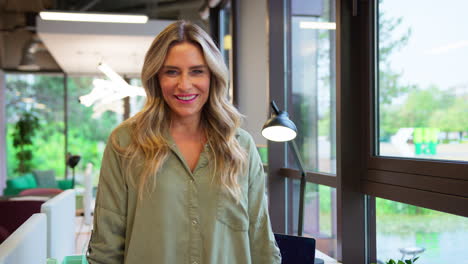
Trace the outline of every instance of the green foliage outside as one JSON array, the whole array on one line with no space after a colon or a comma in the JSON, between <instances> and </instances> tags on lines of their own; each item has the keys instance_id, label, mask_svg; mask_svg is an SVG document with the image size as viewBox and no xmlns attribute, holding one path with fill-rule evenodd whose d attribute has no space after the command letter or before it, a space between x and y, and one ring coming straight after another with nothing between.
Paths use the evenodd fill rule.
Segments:
<instances>
[{"instance_id":1,"label":"green foliage outside","mask_svg":"<svg viewBox=\"0 0 468 264\"><path fill-rule=\"evenodd\" d=\"M434 233L438 234L446 232L455 232L458 230L468 230L468 221L463 217L407 204L397 202L380 198L376 198L377 230L378 234L401 234L402 236L419 233L423 234ZM305 203L308 204L319 196L320 232L326 235L332 235L332 193L333 188L327 186L307 183L306 188L306 198Z\"/></svg>"},{"instance_id":2,"label":"green foliage outside","mask_svg":"<svg viewBox=\"0 0 468 264\"><path fill-rule=\"evenodd\" d=\"M65 148L64 91L63 77L51 75L25 75L7 74L7 90L6 94L7 102L7 175L9 179L22 174L16 171L19 165L16 155L18 149L13 143L16 123L26 110L34 109L38 118L40 126L31 140L33 143L29 148L32 154L32 158L30 162L31 169L44 170L54 169L57 178L65 177L66 152ZM76 169L77 173L84 171L87 163L93 163L95 172L99 171L102 154L107 138L112 130L118 124L118 119L115 113L107 112L97 119L92 118L93 111L92 107L85 107L78 102L79 96L89 93L92 88L92 78L86 77L70 78L68 82L68 141L67 152L81 156L81 160ZM25 103L23 98L33 98L34 103Z\"/></svg>"}]
</instances>

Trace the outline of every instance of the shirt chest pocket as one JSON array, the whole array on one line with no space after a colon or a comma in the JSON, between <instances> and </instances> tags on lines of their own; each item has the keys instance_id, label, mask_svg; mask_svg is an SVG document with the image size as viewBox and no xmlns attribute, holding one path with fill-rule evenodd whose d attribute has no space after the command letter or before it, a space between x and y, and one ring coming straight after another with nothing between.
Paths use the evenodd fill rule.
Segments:
<instances>
[{"instance_id":1,"label":"shirt chest pocket","mask_svg":"<svg viewBox=\"0 0 468 264\"><path fill-rule=\"evenodd\" d=\"M249 218L246 199L242 198L238 203L232 195L228 194L226 190L218 190L217 220L226 225L233 230L238 231L247 231L249 226Z\"/></svg>"}]
</instances>

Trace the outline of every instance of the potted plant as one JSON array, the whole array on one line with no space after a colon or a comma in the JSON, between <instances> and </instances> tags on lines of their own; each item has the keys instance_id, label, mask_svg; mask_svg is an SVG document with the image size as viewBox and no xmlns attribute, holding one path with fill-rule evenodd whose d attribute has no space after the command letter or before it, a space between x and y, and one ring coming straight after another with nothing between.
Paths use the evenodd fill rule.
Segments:
<instances>
[{"instance_id":1,"label":"potted plant","mask_svg":"<svg viewBox=\"0 0 468 264\"><path fill-rule=\"evenodd\" d=\"M417 258L402 260L396 260L390 259L386 262L383 264L412 264L416 262L416 260L420 257L415 257ZM373 263L371 264L375 264L377 263Z\"/></svg>"},{"instance_id":2,"label":"potted plant","mask_svg":"<svg viewBox=\"0 0 468 264\"><path fill-rule=\"evenodd\" d=\"M15 129L12 135L13 137L13 145L17 150L16 157L19 162L16 172L21 173L31 172L32 167L31 163L33 156L33 154L30 148L33 143L32 141L37 129L39 128L39 118L31 112L24 112L16 124Z\"/></svg>"}]
</instances>

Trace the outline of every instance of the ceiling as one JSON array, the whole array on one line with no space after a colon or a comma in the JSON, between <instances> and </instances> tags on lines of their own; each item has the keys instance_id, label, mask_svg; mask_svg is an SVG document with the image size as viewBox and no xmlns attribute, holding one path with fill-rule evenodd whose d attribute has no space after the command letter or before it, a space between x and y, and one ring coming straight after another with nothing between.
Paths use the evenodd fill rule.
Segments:
<instances>
[{"instance_id":1,"label":"ceiling","mask_svg":"<svg viewBox=\"0 0 468 264\"><path fill-rule=\"evenodd\" d=\"M202 20L200 16L200 10L217 1L209 0L0 0L0 68L10 71L16 71L24 53L23 49L34 37L38 38L39 44L34 54L41 71L49 72L65 72L71 74L92 74L97 73L97 63L102 61L108 64L117 72L130 76L139 75L144 54L152 40L171 20L187 19L207 28L207 21ZM144 14L148 15L150 19L147 24L133 25L112 25L108 23L68 22L43 21L36 15L42 10L55 10L89 12L102 12Z\"/></svg>"},{"instance_id":2,"label":"ceiling","mask_svg":"<svg viewBox=\"0 0 468 264\"><path fill-rule=\"evenodd\" d=\"M52 21L44 21L39 18L37 20L37 31L38 35L62 70L69 74L78 74L91 75L99 73L97 67L100 62L103 62L110 66L113 70L123 75L130 77L139 76L141 71L144 56L155 36L160 32L169 24L173 22L169 20L151 20L144 24L127 24L76 22Z\"/></svg>"}]
</instances>

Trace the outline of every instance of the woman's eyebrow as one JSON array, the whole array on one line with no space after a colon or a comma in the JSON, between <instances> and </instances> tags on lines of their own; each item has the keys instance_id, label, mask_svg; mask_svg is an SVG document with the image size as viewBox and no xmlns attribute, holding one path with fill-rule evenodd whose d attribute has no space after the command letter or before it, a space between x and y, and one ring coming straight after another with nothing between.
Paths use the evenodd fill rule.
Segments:
<instances>
[{"instance_id":1,"label":"woman's eyebrow","mask_svg":"<svg viewBox=\"0 0 468 264\"><path fill-rule=\"evenodd\" d=\"M179 67L175 66L167 65L163 65L162 68L177 69L179 69Z\"/></svg>"},{"instance_id":2,"label":"woman's eyebrow","mask_svg":"<svg viewBox=\"0 0 468 264\"><path fill-rule=\"evenodd\" d=\"M189 69L196 69L203 68L207 68L207 65L193 65L195 66L190 66ZM179 69L179 67L171 65L163 65L162 68L175 69Z\"/></svg>"},{"instance_id":3,"label":"woman's eyebrow","mask_svg":"<svg viewBox=\"0 0 468 264\"><path fill-rule=\"evenodd\" d=\"M207 65L194 65L196 66L191 66L190 69L201 68L207 68Z\"/></svg>"}]
</instances>

